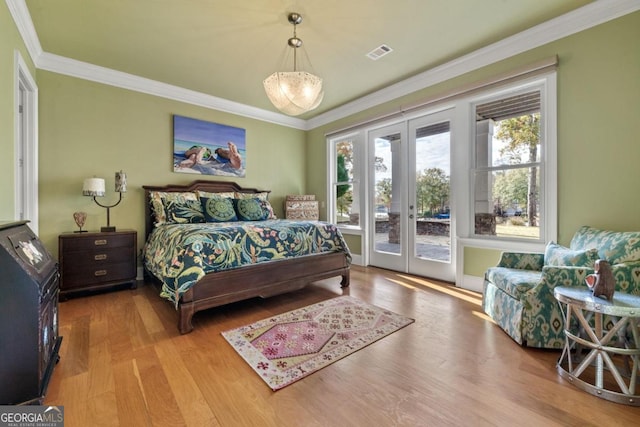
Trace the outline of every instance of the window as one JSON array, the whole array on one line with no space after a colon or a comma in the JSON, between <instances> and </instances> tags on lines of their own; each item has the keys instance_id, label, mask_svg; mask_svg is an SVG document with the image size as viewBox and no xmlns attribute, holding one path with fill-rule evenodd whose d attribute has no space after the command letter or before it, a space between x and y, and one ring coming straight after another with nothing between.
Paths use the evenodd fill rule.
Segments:
<instances>
[{"instance_id":1,"label":"window","mask_svg":"<svg viewBox=\"0 0 640 427\"><path fill-rule=\"evenodd\" d=\"M437 205L423 198L420 192L416 201L418 214L451 216L451 235L463 243L477 247L539 251L545 242L557 239L556 77L555 64L542 69L533 69L530 74L515 74L508 79L500 78L490 84L479 85L455 92L444 101L440 98L432 104L426 103L396 116L385 117L328 137L328 208L327 217L342 228L358 233L367 226L374 226L375 222L364 221L365 216L381 219L388 215L389 203L382 190L368 193L367 179L376 182L376 172L367 166L367 161L375 161L374 157L367 157L365 137L371 130L386 126L406 124L440 110L451 109L450 131L457 136L451 147L451 169L448 173L449 192L439 196ZM425 137L447 129L424 128Z\"/></svg>"},{"instance_id":2,"label":"window","mask_svg":"<svg viewBox=\"0 0 640 427\"><path fill-rule=\"evenodd\" d=\"M361 198L358 155L360 151L356 135L343 136L330 139L330 166L331 196L330 211L331 221L341 226L359 228L361 224Z\"/></svg>"},{"instance_id":3,"label":"window","mask_svg":"<svg viewBox=\"0 0 640 427\"><path fill-rule=\"evenodd\" d=\"M551 199L555 191L555 183L551 184L551 176L544 176L546 163L551 163L550 156L555 157L555 150L551 150L553 138L548 137L545 97L545 83L541 83L491 97L472 103L472 111L475 119L473 173L473 211L471 228L475 237L483 237L542 242L550 239L544 228L555 229L554 209L547 209L552 203Z\"/></svg>"}]
</instances>

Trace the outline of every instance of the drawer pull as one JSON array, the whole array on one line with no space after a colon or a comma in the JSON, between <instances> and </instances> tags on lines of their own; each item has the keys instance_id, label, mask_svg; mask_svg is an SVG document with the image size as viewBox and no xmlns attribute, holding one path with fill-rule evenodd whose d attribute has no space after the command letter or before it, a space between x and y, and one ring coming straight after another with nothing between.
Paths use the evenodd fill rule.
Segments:
<instances>
[{"instance_id":1,"label":"drawer pull","mask_svg":"<svg viewBox=\"0 0 640 427\"><path fill-rule=\"evenodd\" d=\"M107 274L107 270L98 270L94 272L94 276L105 276Z\"/></svg>"},{"instance_id":2,"label":"drawer pull","mask_svg":"<svg viewBox=\"0 0 640 427\"><path fill-rule=\"evenodd\" d=\"M101 260L106 260L107 258L107 254L98 254L94 256L94 260L98 261Z\"/></svg>"},{"instance_id":3,"label":"drawer pull","mask_svg":"<svg viewBox=\"0 0 640 427\"><path fill-rule=\"evenodd\" d=\"M94 241L94 245L98 246L99 245L105 245L107 244L107 240L105 239L99 239Z\"/></svg>"}]
</instances>

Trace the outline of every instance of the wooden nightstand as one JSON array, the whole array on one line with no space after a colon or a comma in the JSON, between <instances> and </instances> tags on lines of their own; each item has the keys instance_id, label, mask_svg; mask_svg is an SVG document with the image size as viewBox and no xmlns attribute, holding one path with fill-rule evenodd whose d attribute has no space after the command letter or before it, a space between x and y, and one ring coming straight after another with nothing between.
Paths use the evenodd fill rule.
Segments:
<instances>
[{"instance_id":1,"label":"wooden nightstand","mask_svg":"<svg viewBox=\"0 0 640 427\"><path fill-rule=\"evenodd\" d=\"M59 235L60 294L61 299L65 299L66 295L74 292L95 290L130 283L132 289L136 289L137 263L136 259L137 237L136 231L130 230L107 232L67 233Z\"/></svg>"}]
</instances>

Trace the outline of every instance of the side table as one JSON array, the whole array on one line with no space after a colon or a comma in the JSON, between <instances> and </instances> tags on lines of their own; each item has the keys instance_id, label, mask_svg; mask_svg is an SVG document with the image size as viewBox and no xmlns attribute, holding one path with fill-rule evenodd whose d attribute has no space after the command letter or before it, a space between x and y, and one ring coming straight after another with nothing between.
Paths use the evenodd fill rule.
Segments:
<instances>
[{"instance_id":1,"label":"side table","mask_svg":"<svg viewBox=\"0 0 640 427\"><path fill-rule=\"evenodd\" d=\"M565 343L562 354L557 364L559 374L580 389L594 395L614 402L640 407L640 395L636 389L638 374L640 370L640 332L638 328L640 321L640 296L630 295L616 291L611 301L593 296L590 290L582 288L555 287L554 294L564 315L565 329ZM606 325L602 318L607 315Z\"/></svg>"},{"instance_id":2,"label":"side table","mask_svg":"<svg viewBox=\"0 0 640 427\"><path fill-rule=\"evenodd\" d=\"M137 259L137 234L135 230L120 230L112 232L66 233L59 235L60 295L60 300L65 300L68 295L85 291L90 291L114 287L114 285L129 284L132 289L136 289Z\"/></svg>"}]
</instances>

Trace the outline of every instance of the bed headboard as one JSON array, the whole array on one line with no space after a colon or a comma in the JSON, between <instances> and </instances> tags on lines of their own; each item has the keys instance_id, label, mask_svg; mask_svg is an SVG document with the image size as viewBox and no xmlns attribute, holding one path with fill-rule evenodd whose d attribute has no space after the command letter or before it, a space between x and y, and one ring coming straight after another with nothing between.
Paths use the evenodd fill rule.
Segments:
<instances>
[{"instance_id":1,"label":"bed headboard","mask_svg":"<svg viewBox=\"0 0 640 427\"><path fill-rule=\"evenodd\" d=\"M253 188L244 188L234 182L228 181L219 181L197 180L189 184L183 185L175 184L171 184L163 186L143 186L144 191L145 215L145 240L153 229L153 214L150 201L150 192L154 191L169 192L194 192L198 190L206 192L229 192L252 193L257 193L270 192L270 190L260 190Z\"/></svg>"}]
</instances>

